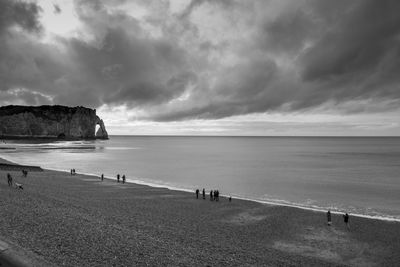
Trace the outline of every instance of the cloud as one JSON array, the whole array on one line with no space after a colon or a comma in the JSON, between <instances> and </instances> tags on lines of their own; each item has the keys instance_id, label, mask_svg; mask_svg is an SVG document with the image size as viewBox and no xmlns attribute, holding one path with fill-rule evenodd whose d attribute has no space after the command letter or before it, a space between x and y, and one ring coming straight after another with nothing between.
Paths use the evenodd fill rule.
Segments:
<instances>
[{"instance_id":1,"label":"cloud","mask_svg":"<svg viewBox=\"0 0 400 267\"><path fill-rule=\"evenodd\" d=\"M37 4L5 0L0 2L0 103L50 104L82 105L96 108L105 105L109 107L124 106L139 113L135 118L159 121L179 121L193 119L216 119L245 114L320 110L328 104L330 109L337 108L340 114L345 109L350 113L392 110L395 105L388 105L388 100L399 101L400 41L400 18L396 11L400 9L400 3L394 0L380 1L367 0L345 1L298 0L240 1L192 1L178 14L171 13L168 2L135 0L136 10L130 6L134 2L121 0L105 1L74 0L75 10L82 27L74 37L57 36L50 42L43 41L44 25L40 24L40 8ZM366 101L377 108L371 109L355 106ZM54 5L55 13L62 10ZM140 9L143 13L134 13Z\"/></svg>"},{"instance_id":2,"label":"cloud","mask_svg":"<svg viewBox=\"0 0 400 267\"><path fill-rule=\"evenodd\" d=\"M181 107L172 107L170 112L159 112L156 116L157 120L175 120L193 118L220 118L228 116L262 112L309 110L320 106L328 102L338 104L363 99L383 105L382 109L393 109L393 105L385 105L387 99L400 99L400 92L398 88L400 80L396 75L400 70L400 31L398 27L400 18L396 11L400 6L399 1L388 1L384 3L373 1L357 1L350 3L345 1L290 1L267 1L258 3L252 15L258 19L248 21L256 26L255 33L249 40L236 44L240 49L235 51L235 55L241 58L236 68L241 70L235 73L229 66L224 68L231 76L218 73L217 81L213 87L206 91L209 96L211 91L212 98L199 105L198 96L192 104ZM260 58L265 58L265 62L272 62L277 66L271 79L266 79L270 72L260 65ZM193 4L186 9L191 12L205 1ZM364 109L347 106L349 113ZM268 8L274 11L264 13Z\"/></svg>"},{"instance_id":3,"label":"cloud","mask_svg":"<svg viewBox=\"0 0 400 267\"><path fill-rule=\"evenodd\" d=\"M351 10L337 21L336 25L330 27L313 46L308 49L306 53L302 55L301 64L303 67L303 78L306 80L325 80L331 77L344 76L359 74L366 72L373 74L389 54L394 53L393 56L398 56L400 46L399 41L400 30L398 26L400 22L400 17L397 11L400 7L400 3L396 1L377 2L368 0L369 1L356 1ZM399 61L398 57L393 59Z\"/></svg>"},{"instance_id":4,"label":"cloud","mask_svg":"<svg viewBox=\"0 0 400 267\"><path fill-rule=\"evenodd\" d=\"M59 5L55 4L53 4L54 10L54 14L60 14L62 11Z\"/></svg>"},{"instance_id":5,"label":"cloud","mask_svg":"<svg viewBox=\"0 0 400 267\"><path fill-rule=\"evenodd\" d=\"M120 12L110 13L101 2L89 2L79 1L78 14L92 35L87 39L58 37L57 44L43 44L34 36L14 31L12 36L7 36L4 40L4 47L1 51L0 71L3 85L6 90L18 88L36 91L53 99L54 103L70 105L82 105L96 107L104 104L136 106L149 105L165 102L183 93L188 82L196 79L196 75L187 68L185 51L173 40L166 38L154 39L144 35L137 20ZM32 102L27 96L19 95L27 104Z\"/></svg>"},{"instance_id":6,"label":"cloud","mask_svg":"<svg viewBox=\"0 0 400 267\"><path fill-rule=\"evenodd\" d=\"M20 27L24 30L31 31L39 31L41 28L38 18L38 16L41 10L39 6L34 3L27 3L19 1L5 0L0 1L0 34L2 34L4 30L7 30L8 28L16 25Z\"/></svg>"}]
</instances>

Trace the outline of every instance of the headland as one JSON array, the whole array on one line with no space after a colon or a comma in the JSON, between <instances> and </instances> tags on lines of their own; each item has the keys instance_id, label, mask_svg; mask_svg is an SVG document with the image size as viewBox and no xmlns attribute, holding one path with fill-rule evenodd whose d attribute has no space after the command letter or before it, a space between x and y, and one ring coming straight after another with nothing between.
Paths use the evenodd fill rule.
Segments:
<instances>
[{"instance_id":1,"label":"headland","mask_svg":"<svg viewBox=\"0 0 400 267\"><path fill-rule=\"evenodd\" d=\"M69 107L56 105L54 106L6 106L0 107L0 139L64 139L70 140L83 139L108 139L108 135L104 123L96 114L96 110L83 107ZM96 133L96 125L100 126Z\"/></svg>"}]
</instances>

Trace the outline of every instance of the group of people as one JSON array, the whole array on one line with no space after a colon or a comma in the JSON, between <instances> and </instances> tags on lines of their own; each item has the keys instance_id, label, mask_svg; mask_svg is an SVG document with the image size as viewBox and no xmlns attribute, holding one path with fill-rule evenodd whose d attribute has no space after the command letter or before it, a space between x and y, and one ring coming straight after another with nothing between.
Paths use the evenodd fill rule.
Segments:
<instances>
[{"instance_id":1,"label":"group of people","mask_svg":"<svg viewBox=\"0 0 400 267\"><path fill-rule=\"evenodd\" d=\"M118 184L122 179L122 183L125 183L126 181L126 176L124 175L123 174L121 178L120 174L117 174L117 180ZM75 175L76 174L75 169L71 169L71 175ZM100 178L102 182L104 179L104 174L101 174Z\"/></svg>"},{"instance_id":2,"label":"group of people","mask_svg":"<svg viewBox=\"0 0 400 267\"><path fill-rule=\"evenodd\" d=\"M209 197L210 195L210 201L219 201L219 190L210 190ZM205 199L206 199L206 193L204 188L203 187L202 194L202 198ZM196 189L195 194L196 192L196 196L197 200L199 198L200 190L198 189ZM233 201L232 200L231 196L230 198L229 196L229 202Z\"/></svg>"},{"instance_id":3,"label":"group of people","mask_svg":"<svg viewBox=\"0 0 400 267\"><path fill-rule=\"evenodd\" d=\"M348 213L347 213L343 214L343 216L344 222L348 230L350 230L349 217ZM327 215L327 222L328 226L331 226L332 225L331 214L330 210L328 210Z\"/></svg>"},{"instance_id":4,"label":"group of people","mask_svg":"<svg viewBox=\"0 0 400 267\"><path fill-rule=\"evenodd\" d=\"M126 176L124 175L122 175L122 183L125 183L126 179ZM121 178L119 173L118 175L117 173L117 182L119 183L120 182L120 178Z\"/></svg>"},{"instance_id":5,"label":"group of people","mask_svg":"<svg viewBox=\"0 0 400 267\"><path fill-rule=\"evenodd\" d=\"M211 190L210 193L210 201L216 200L214 201L219 201L219 191L217 190Z\"/></svg>"},{"instance_id":6,"label":"group of people","mask_svg":"<svg viewBox=\"0 0 400 267\"><path fill-rule=\"evenodd\" d=\"M28 171L24 170L22 170L22 175L23 177L27 177L28 173Z\"/></svg>"}]
</instances>

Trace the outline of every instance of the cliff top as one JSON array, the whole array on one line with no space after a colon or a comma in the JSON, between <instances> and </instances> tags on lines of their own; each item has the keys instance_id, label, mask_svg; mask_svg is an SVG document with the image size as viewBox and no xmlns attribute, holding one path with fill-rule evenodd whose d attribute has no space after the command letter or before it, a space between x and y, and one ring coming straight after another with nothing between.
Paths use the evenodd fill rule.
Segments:
<instances>
[{"instance_id":1,"label":"cliff top","mask_svg":"<svg viewBox=\"0 0 400 267\"><path fill-rule=\"evenodd\" d=\"M46 113L55 114L73 114L80 110L80 111L95 112L95 109L92 109L80 106L76 107L70 107L58 105L52 105L32 106L10 105L6 106L4 106L0 107L0 116L7 116L28 112L32 113L36 116L44 116L42 115Z\"/></svg>"}]
</instances>

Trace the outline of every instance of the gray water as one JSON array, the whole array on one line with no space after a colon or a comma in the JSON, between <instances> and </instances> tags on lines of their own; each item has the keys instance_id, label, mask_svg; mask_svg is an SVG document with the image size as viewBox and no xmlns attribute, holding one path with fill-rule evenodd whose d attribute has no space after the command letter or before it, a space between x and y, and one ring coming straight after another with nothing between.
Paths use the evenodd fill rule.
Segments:
<instances>
[{"instance_id":1,"label":"gray water","mask_svg":"<svg viewBox=\"0 0 400 267\"><path fill-rule=\"evenodd\" d=\"M98 175L102 173L113 178L119 173L126 175L129 181L193 191L197 188L206 190L217 189L224 195L274 203L342 212L400 220L400 138L310 137L163 137L141 136L112 136L110 140L40 143L33 143L17 141L2 144L3 148L12 147L17 149L0 149L0 156L19 163L38 165L42 167L69 171L73 167L78 172Z\"/></svg>"}]
</instances>

